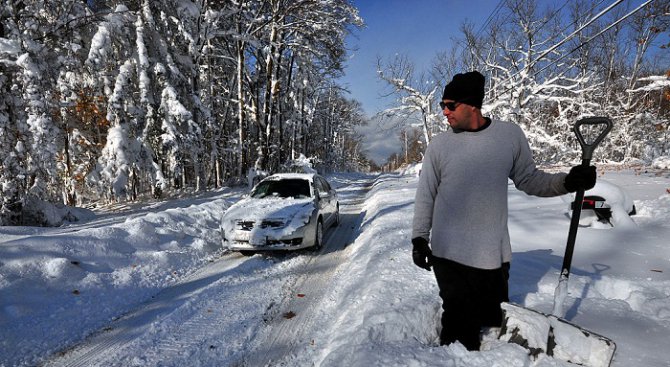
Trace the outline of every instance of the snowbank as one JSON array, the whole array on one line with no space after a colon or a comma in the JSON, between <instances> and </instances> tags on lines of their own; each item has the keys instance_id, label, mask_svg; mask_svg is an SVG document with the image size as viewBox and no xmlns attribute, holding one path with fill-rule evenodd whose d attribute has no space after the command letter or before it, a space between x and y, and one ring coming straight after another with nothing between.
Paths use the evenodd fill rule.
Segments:
<instances>
[{"instance_id":1,"label":"snowbank","mask_svg":"<svg viewBox=\"0 0 670 367\"><path fill-rule=\"evenodd\" d=\"M119 327L118 318L156 296L156 307L146 311L140 323L126 323L135 339L102 365L176 366L185 364L202 366L235 365L263 349L254 342L266 334L266 320L282 310L277 303L293 294L290 285L303 274L319 277L324 269L310 267L321 256L310 254L273 257L221 256L219 222L224 210L241 197L239 192L219 191L207 197L154 204L126 212L99 214L95 219L59 228L0 227L0 365L23 366L39 364L44 358L102 328ZM470 352L458 343L442 348L437 343L440 303L433 274L413 265L410 254L410 238L416 175L409 173L382 175L373 184L363 204L364 218L351 243L336 255L344 259L315 302L316 316L310 324L298 325L305 339L291 341L291 352L272 362L278 365L317 366L568 366L547 356L532 361L524 348L488 337L481 352ZM612 366L667 366L670 354L666 346L670 330L670 220L669 176L610 171L602 177L628 191L637 209L634 227L579 228L566 301L566 319L615 340L618 349ZM509 186L510 230L514 250L510 283L510 301L547 313L551 311L569 225L562 198L532 198ZM335 177L343 203L360 200L349 195L350 183L367 179L353 174Z\"/></svg>"},{"instance_id":2,"label":"snowbank","mask_svg":"<svg viewBox=\"0 0 670 367\"><path fill-rule=\"evenodd\" d=\"M0 323L0 365L33 365L38 357L64 347L103 326L136 306L217 256L220 251L219 221L226 207L230 205L228 194L220 192L215 197L168 203L131 212L100 216L88 222L57 228L17 227L0 227Z\"/></svg>"}]
</instances>

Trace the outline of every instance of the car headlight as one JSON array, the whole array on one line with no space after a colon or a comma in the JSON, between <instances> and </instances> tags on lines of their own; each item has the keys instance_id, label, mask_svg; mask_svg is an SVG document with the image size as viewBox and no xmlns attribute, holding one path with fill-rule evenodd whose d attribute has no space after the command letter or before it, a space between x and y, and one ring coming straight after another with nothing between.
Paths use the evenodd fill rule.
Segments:
<instances>
[{"instance_id":1,"label":"car headlight","mask_svg":"<svg viewBox=\"0 0 670 367\"><path fill-rule=\"evenodd\" d=\"M283 218L267 218L269 219L264 219L261 223L260 227L263 228L282 228L287 226L288 222L289 221Z\"/></svg>"}]
</instances>

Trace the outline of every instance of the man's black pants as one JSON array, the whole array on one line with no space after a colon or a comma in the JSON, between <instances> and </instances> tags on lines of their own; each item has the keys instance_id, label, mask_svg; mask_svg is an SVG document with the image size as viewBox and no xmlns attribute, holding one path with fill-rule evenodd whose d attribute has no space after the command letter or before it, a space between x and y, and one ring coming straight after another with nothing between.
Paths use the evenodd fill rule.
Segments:
<instances>
[{"instance_id":1,"label":"man's black pants","mask_svg":"<svg viewBox=\"0 0 670 367\"><path fill-rule=\"evenodd\" d=\"M441 345L446 345L458 340L469 350L478 350L480 346L480 331L482 327L500 327L502 323L502 312L499 303L508 301L508 283L510 263L504 263L501 268L489 270L475 268L442 258L435 257L431 259L443 303L442 326L440 337Z\"/></svg>"}]
</instances>

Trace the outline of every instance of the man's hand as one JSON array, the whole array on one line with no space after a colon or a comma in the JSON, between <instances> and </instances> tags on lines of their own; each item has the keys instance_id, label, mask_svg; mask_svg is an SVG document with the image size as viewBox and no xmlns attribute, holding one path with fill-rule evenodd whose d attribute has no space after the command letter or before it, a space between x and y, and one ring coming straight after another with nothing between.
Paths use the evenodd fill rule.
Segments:
<instances>
[{"instance_id":1,"label":"man's hand","mask_svg":"<svg viewBox=\"0 0 670 367\"><path fill-rule=\"evenodd\" d=\"M430 271L431 269L431 260L432 254L431 250L428 245L428 241L422 237L412 238L413 249L412 251L413 261L417 266Z\"/></svg>"},{"instance_id":2,"label":"man's hand","mask_svg":"<svg viewBox=\"0 0 670 367\"><path fill-rule=\"evenodd\" d=\"M596 168L593 166L586 166L580 165L572 168L568 174L565 178L564 183L565 189L569 192L574 192L580 189L588 190L594 187L596 182Z\"/></svg>"}]
</instances>

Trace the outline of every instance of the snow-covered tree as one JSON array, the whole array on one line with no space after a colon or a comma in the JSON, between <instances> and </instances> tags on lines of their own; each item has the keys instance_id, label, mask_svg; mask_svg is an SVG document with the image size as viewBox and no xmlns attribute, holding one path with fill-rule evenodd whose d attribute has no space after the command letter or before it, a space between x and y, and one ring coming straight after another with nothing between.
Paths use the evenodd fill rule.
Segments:
<instances>
[{"instance_id":1,"label":"snow-covered tree","mask_svg":"<svg viewBox=\"0 0 670 367\"><path fill-rule=\"evenodd\" d=\"M341 72L345 52L344 39L350 26L363 24L354 6L347 0L312 1L261 0L197 1L169 0L61 1L25 0L6 2L0 9L2 24L0 39L0 89L0 125L3 159L0 170L3 192L3 218L21 214L21 206L28 194L46 200L78 204L91 200L134 200L149 192L155 196L167 190L185 188L198 190L244 174L251 162L262 162L263 168L274 170L289 159L303 154L327 165L343 167L349 155L357 162L363 151L353 126L362 122L355 103L346 101L334 80ZM327 111L319 111L327 100L332 102ZM318 141L312 141L310 134L318 133Z\"/></svg>"},{"instance_id":2,"label":"snow-covered tree","mask_svg":"<svg viewBox=\"0 0 670 367\"><path fill-rule=\"evenodd\" d=\"M11 31L5 25L3 37L0 41L0 147L2 160L0 162L0 225L16 224L20 221L21 203L26 191L27 179L27 169L26 162L28 130L24 111L18 110L20 96L12 87L14 82L9 77L18 71L15 61L20 50L20 46L16 37L16 27ZM7 18L8 13L2 13L2 23L6 25L10 24Z\"/></svg>"},{"instance_id":3,"label":"snow-covered tree","mask_svg":"<svg viewBox=\"0 0 670 367\"><path fill-rule=\"evenodd\" d=\"M497 18L477 32L470 26L463 26L466 49L462 58L471 64L465 68L482 69L488 77L489 83L484 111L492 116L514 121L522 126L528 136L535 154L540 160L578 159L580 152L570 128L579 118L587 116L608 116L615 120L615 128L600 152L610 149L609 155L619 160L631 155L639 156L640 152L633 142L644 144L644 138L634 131L639 125L629 123L630 119L624 111L630 110L621 102L629 100L628 93L621 89L618 79L613 75L625 73L626 69L617 62L631 60L629 52L618 47L627 44L618 33L626 30L617 23L632 7L596 17L602 10L589 3L557 4L542 9L536 0L513 0L505 3ZM557 16L566 5L571 5L570 16ZM661 24L662 11L656 11L653 24Z\"/></svg>"},{"instance_id":4,"label":"snow-covered tree","mask_svg":"<svg viewBox=\"0 0 670 367\"><path fill-rule=\"evenodd\" d=\"M417 76L414 71L414 66L405 55L396 55L396 57L385 65L380 59L377 63L377 72L380 79L386 82L389 90L388 95L396 96L396 105L388 108L377 115L383 124L388 121L395 125L400 124L407 126L420 127L423 133L424 142L430 142L433 135L446 129L446 125L442 123L441 111L435 107L441 95L441 87L433 82L429 82L424 74Z\"/></svg>"},{"instance_id":5,"label":"snow-covered tree","mask_svg":"<svg viewBox=\"0 0 670 367\"><path fill-rule=\"evenodd\" d=\"M61 94L57 86L61 70L76 63L78 44L79 29L85 27L87 23L83 16L84 6L81 2L70 0L59 2L33 0L5 2L0 10L2 25L0 37L3 71L3 77L7 78L3 85L9 93L3 95L4 108L8 121L5 127L12 136L6 143L7 155L0 170L7 174L3 179L7 196L2 201L11 201L15 217L20 216L27 198L30 194L37 200L59 200L62 193L63 181L59 180L63 175L62 157L64 153L63 143L66 139L59 112L67 101Z\"/></svg>"}]
</instances>

